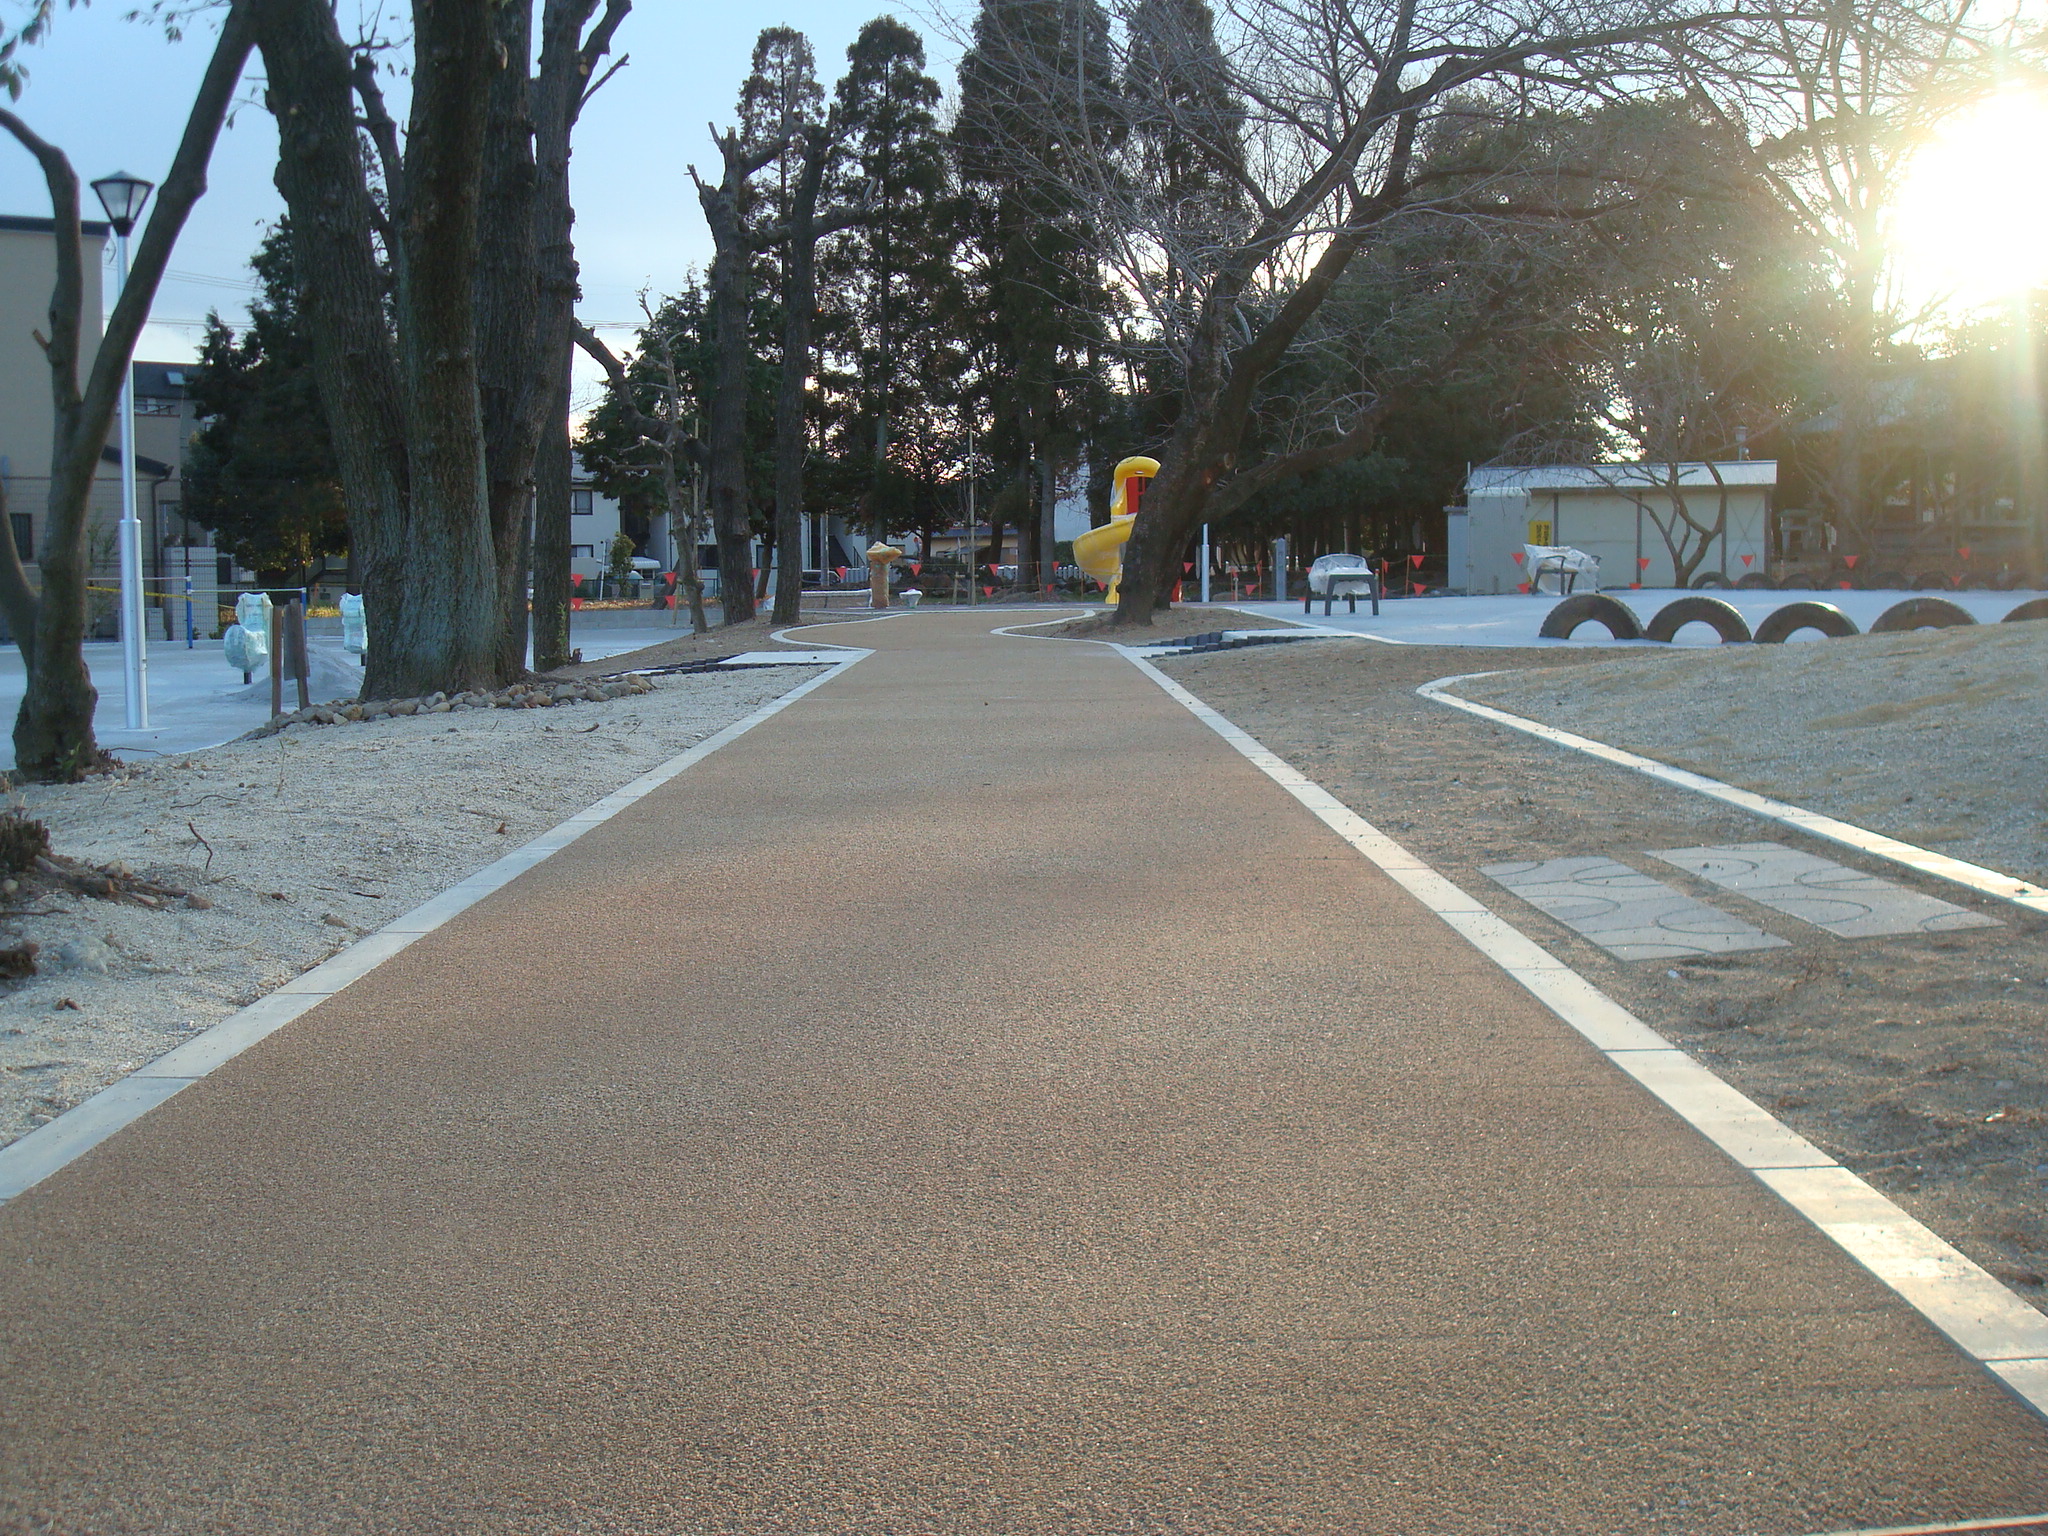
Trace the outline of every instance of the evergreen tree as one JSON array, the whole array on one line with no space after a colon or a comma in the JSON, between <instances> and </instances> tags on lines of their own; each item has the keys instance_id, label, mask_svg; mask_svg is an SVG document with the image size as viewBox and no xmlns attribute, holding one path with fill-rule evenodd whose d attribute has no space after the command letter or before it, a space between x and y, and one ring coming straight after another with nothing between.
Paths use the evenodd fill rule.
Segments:
<instances>
[{"instance_id":1,"label":"evergreen tree","mask_svg":"<svg viewBox=\"0 0 2048 1536\"><path fill-rule=\"evenodd\" d=\"M862 220L826 243L819 256L827 389L843 404L832 425L837 462L832 487L857 509L856 521L877 535L919 524L929 489L921 479L939 444L959 437L948 382L954 375L949 324L958 317L948 154L936 117L941 87L926 73L922 39L892 17L868 22L848 51L848 70L835 91L835 111L845 133L845 150L827 187L829 203L862 208Z\"/></svg>"},{"instance_id":2,"label":"evergreen tree","mask_svg":"<svg viewBox=\"0 0 2048 1536\"><path fill-rule=\"evenodd\" d=\"M250 307L250 326L239 336L215 314L209 314L200 363L188 377L188 389L203 423L187 445L184 510L192 520L214 532L216 545L272 585L303 578L316 559L348 550L348 530L338 468L312 368L311 344L301 322L288 225L281 222L264 240L251 261L261 291Z\"/></svg>"},{"instance_id":3,"label":"evergreen tree","mask_svg":"<svg viewBox=\"0 0 2048 1536\"><path fill-rule=\"evenodd\" d=\"M1053 553L1044 541L1061 471L1076 462L1089 425L1081 405L1094 392L1090 372L1112 304L1097 271L1097 233L1079 168L1095 162L1122 136L1121 106L1104 11L1094 0L983 0L960 72L960 109L953 140L968 198L961 227L967 258L965 314L978 317L971 334L976 391L989 416L988 453L1028 495L991 503L991 547L1000 548L1002 520L1019 519L1023 563L1039 568Z\"/></svg>"}]
</instances>

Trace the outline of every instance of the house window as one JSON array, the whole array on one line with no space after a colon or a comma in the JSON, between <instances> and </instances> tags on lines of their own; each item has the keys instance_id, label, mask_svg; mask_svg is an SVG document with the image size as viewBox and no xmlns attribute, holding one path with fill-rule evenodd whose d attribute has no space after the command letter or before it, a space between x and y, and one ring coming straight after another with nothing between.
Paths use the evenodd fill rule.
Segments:
<instances>
[{"instance_id":1,"label":"house window","mask_svg":"<svg viewBox=\"0 0 2048 1536\"><path fill-rule=\"evenodd\" d=\"M594 492L589 489L576 489L571 492L572 516L588 516L594 513Z\"/></svg>"},{"instance_id":2,"label":"house window","mask_svg":"<svg viewBox=\"0 0 2048 1536\"><path fill-rule=\"evenodd\" d=\"M572 545L572 559L594 559L594 545L584 544Z\"/></svg>"},{"instance_id":3,"label":"house window","mask_svg":"<svg viewBox=\"0 0 2048 1536\"><path fill-rule=\"evenodd\" d=\"M34 561L33 517L27 513L9 513L12 534L18 555L22 562L27 563Z\"/></svg>"}]
</instances>

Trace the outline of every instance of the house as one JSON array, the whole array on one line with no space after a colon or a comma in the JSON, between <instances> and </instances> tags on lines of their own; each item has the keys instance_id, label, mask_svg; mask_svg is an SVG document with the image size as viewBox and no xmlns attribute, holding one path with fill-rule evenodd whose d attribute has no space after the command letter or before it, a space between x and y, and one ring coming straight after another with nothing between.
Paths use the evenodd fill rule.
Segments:
<instances>
[{"instance_id":1,"label":"house","mask_svg":"<svg viewBox=\"0 0 2048 1536\"><path fill-rule=\"evenodd\" d=\"M37 556L44 540L54 417L46 364L34 334L45 329L55 270L55 224L48 218L0 216L0 477L11 532L33 582L38 579ZM154 594L180 594L189 574L195 591L194 616L203 633L213 633L214 593L242 576L213 554L207 531L190 526L182 517L181 471L185 445L197 423L186 389L184 364L137 361L133 366L137 510L142 526L145 582ZM93 588L117 586L119 566L114 534L122 512L119 422L114 423L89 502L88 544ZM91 364L100 340L109 225L83 221L81 231L84 287L81 316L81 375ZM182 635L185 607L181 595L154 598L153 636ZM110 592L94 592L94 635L112 637L118 625Z\"/></svg>"},{"instance_id":2,"label":"house","mask_svg":"<svg viewBox=\"0 0 2048 1536\"><path fill-rule=\"evenodd\" d=\"M1527 544L1574 547L1600 559L1602 586L1679 586L1677 565L1686 565L1693 585L1715 577L1731 585L1746 575L1765 576L1777 463L1745 460L1719 463L1487 466L1471 470L1465 483L1465 506L1447 509L1448 586L1473 594L1514 592L1527 577L1519 557Z\"/></svg>"}]
</instances>

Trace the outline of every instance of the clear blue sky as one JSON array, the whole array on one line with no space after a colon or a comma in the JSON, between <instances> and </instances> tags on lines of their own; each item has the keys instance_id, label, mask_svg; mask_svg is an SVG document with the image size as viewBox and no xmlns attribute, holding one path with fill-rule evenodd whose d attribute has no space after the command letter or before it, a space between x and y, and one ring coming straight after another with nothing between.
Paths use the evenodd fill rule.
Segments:
<instances>
[{"instance_id":1,"label":"clear blue sky","mask_svg":"<svg viewBox=\"0 0 2048 1536\"><path fill-rule=\"evenodd\" d=\"M777 0L766 6L683 0L638 0L614 47L631 61L592 101L578 130L573 167L577 243L584 276L583 317L595 323L629 321L638 315L638 290L671 291L708 258L708 241L685 166L708 170L713 160L706 123L728 123L755 37L763 25L793 25L810 36L827 90L844 67L844 51L866 20L890 11L925 35L933 72L951 95L955 54L922 4L891 4L884 0ZM67 150L83 182L119 168L159 181L169 163L212 39L202 26L180 43L168 43L158 28L122 19L134 0L96 0L89 8L60 13L49 40L26 55L31 81L14 109L38 132ZM282 211L272 183L276 141L273 126L257 102L259 65L252 63L238 113L215 153L209 191L193 214L170 265L177 276L161 289L139 356L162 361L192 357L209 307L234 318L249 290L246 263L266 224ZM34 161L9 138L0 138L0 213L48 216L48 198ZM0 0L0 15L14 20L16 5ZM630 340L629 332L610 331L614 345Z\"/></svg>"}]
</instances>

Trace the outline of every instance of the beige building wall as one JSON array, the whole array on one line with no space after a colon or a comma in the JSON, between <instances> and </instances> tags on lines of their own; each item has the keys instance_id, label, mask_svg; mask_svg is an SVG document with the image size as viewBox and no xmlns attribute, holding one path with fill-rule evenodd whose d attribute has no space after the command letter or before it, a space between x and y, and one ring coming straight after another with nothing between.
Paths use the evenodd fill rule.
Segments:
<instances>
[{"instance_id":1,"label":"beige building wall","mask_svg":"<svg viewBox=\"0 0 2048 1536\"><path fill-rule=\"evenodd\" d=\"M0 450L9 480L47 481L54 420L47 363L34 334L50 331L49 306L56 276L53 222L49 220L0 215ZM103 223L85 223L82 247L84 285L81 319L81 382L97 351L101 333L103 258L109 231ZM32 508L40 520L41 505Z\"/></svg>"}]
</instances>

